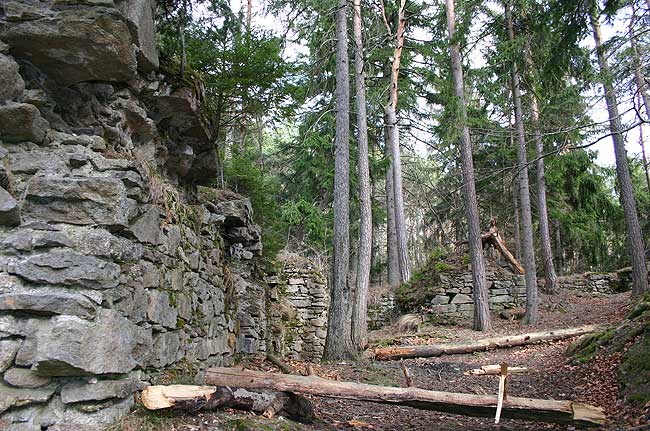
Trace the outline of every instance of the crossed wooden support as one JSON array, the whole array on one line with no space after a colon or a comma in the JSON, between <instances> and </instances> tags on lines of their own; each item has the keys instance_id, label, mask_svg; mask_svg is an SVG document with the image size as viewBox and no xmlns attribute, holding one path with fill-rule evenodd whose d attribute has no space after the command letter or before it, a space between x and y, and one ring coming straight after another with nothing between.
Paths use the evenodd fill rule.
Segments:
<instances>
[{"instance_id":1,"label":"crossed wooden support","mask_svg":"<svg viewBox=\"0 0 650 431\"><path fill-rule=\"evenodd\" d=\"M508 367L507 363L503 363L499 365L492 365L482 366L481 368L469 370L464 373L466 375L494 375L499 376L499 382L497 408L495 418L495 424L499 423L504 400L507 400L507 383L508 377L512 374L521 374L525 373L529 370L524 367Z\"/></svg>"}]
</instances>

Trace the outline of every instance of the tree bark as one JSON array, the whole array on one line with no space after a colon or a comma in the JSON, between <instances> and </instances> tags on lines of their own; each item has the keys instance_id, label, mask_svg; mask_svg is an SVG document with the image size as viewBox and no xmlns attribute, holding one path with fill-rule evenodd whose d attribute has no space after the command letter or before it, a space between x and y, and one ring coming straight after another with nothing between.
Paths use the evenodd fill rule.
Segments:
<instances>
[{"instance_id":1,"label":"tree bark","mask_svg":"<svg viewBox=\"0 0 650 431\"><path fill-rule=\"evenodd\" d=\"M520 201L521 206L523 246L523 261L526 279L526 312L522 321L529 324L537 323L538 317L538 304L535 257L533 235L528 173L526 144L520 90L520 79L516 61L513 59L511 64L512 86L512 94L515 111L515 119L518 143L517 149L518 161ZM510 41L514 41L514 34L512 22L511 7L512 0L506 0L504 7L508 37Z\"/></svg>"},{"instance_id":2,"label":"tree bark","mask_svg":"<svg viewBox=\"0 0 650 431\"><path fill-rule=\"evenodd\" d=\"M435 357L445 355L460 354L491 350L499 348L507 348L537 343L541 341L555 341L573 337L601 330L604 327L597 325L587 325L579 327L561 329L543 332L484 338L478 340L454 343L427 344L410 346L401 346L381 348L376 348L374 352L375 358L379 360L393 360L424 357Z\"/></svg>"},{"instance_id":3,"label":"tree bark","mask_svg":"<svg viewBox=\"0 0 650 431\"><path fill-rule=\"evenodd\" d=\"M278 414L286 414L289 418L302 422L312 422L314 418L313 409L310 402L302 396L287 392L283 392L265 389L248 389L233 387L217 386L170 385L168 386L149 386L142 391L141 398L144 406L149 410L156 410L170 408L192 412L225 407L262 413L269 418Z\"/></svg>"},{"instance_id":4,"label":"tree bark","mask_svg":"<svg viewBox=\"0 0 650 431\"><path fill-rule=\"evenodd\" d=\"M362 32L361 5L361 0L353 0L353 27L355 43L355 73L357 120L358 135L357 139L358 147L358 179L359 185L360 219L357 274L352 323L352 332L353 342L360 351L367 346L367 304L370 275L372 247L372 219L369 165L368 134L367 126L365 81Z\"/></svg>"},{"instance_id":5,"label":"tree bark","mask_svg":"<svg viewBox=\"0 0 650 431\"><path fill-rule=\"evenodd\" d=\"M329 397L407 406L422 409L474 416L494 417L498 398L494 395L480 395L431 391L414 387L402 388L327 380L316 376L292 376L229 368L211 368L206 371L206 382L222 386L233 386L254 389L268 389ZM503 407L502 417L568 424L591 426L604 424L606 418L600 408L569 401L543 400L509 396Z\"/></svg>"},{"instance_id":6,"label":"tree bark","mask_svg":"<svg viewBox=\"0 0 650 431\"><path fill-rule=\"evenodd\" d=\"M333 264L331 298L328 323L328 331L323 358L333 360L350 358L354 356L354 348L351 335L352 299L348 282L349 262L349 97L347 27L347 0L340 0L336 16L337 51L336 58L336 120L334 198L333 255Z\"/></svg>"},{"instance_id":7,"label":"tree bark","mask_svg":"<svg viewBox=\"0 0 650 431\"><path fill-rule=\"evenodd\" d=\"M642 99L646 114L646 119L650 119L650 97L647 91L647 83L641 72L641 65L640 56L636 42L636 37L634 27L636 16L636 9L633 2L633 11L629 29L635 75L635 81L637 89L637 99L640 105ZM644 124L639 124L639 142L642 152L642 162L647 184L648 191L650 194L650 176L648 163L643 138L643 128Z\"/></svg>"},{"instance_id":8,"label":"tree bark","mask_svg":"<svg viewBox=\"0 0 650 431\"><path fill-rule=\"evenodd\" d=\"M559 290L558 278L555 271L551 246L549 222L546 195L545 170L543 141L541 135L539 121L539 109L537 96L534 88L529 88L530 98L531 120L533 126L535 138L536 159L536 171L538 202L538 213L540 237L540 243L543 262L545 282L545 292L551 294L556 294ZM526 61L531 76L533 72L533 61L530 46L527 46L525 51ZM530 82L535 82L532 78Z\"/></svg>"},{"instance_id":9,"label":"tree bark","mask_svg":"<svg viewBox=\"0 0 650 431\"><path fill-rule=\"evenodd\" d=\"M399 141L399 131L396 112L397 108L399 67L404 44L406 20L404 14L407 0L401 0L398 12L398 23L395 38L395 46L391 70L390 93L389 101L385 108L385 119L387 123L388 135L390 143L392 163L394 200L395 210L395 232L397 243L397 259L399 263L400 282L407 282L410 277L410 264L409 260L403 193L400 146Z\"/></svg>"},{"instance_id":10,"label":"tree bark","mask_svg":"<svg viewBox=\"0 0 650 431\"><path fill-rule=\"evenodd\" d=\"M393 166L391 141L388 135L388 121L385 116L384 120L385 124L384 131L385 141L385 154L388 161L386 176L386 203L387 221L386 225L387 245L387 280L389 286L398 286L400 282L400 278L395 221L395 202Z\"/></svg>"},{"instance_id":11,"label":"tree bark","mask_svg":"<svg viewBox=\"0 0 650 431\"><path fill-rule=\"evenodd\" d=\"M559 276L563 274L563 270L564 262L562 249L561 236L561 223L557 218L555 221L555 235L556 257L556 263Z\"/></svg>"},{"instance_id":12,"label":"tree bark","mask_svg":"<svg viewBox=\"0 0 650 431\"><path fill-rule=\"evenodd\" d=\"M475 184L473 160L471 139L467 122L467 117L462 66L460 52L460 46L455 36L456 17L454 0L446 0L446 7L448 34L450 47L451 66L454 84L454 91L457 101L458 129L460 136L460 143L464 197L468 228L469 251L471 264L474 307L474 315L473 326L476 331L488 331L491 327L489 309L489 301L486 280L485 268Z\"/></svg>"},{"instance_id":13,"label":"tree bark","mask_svg":"<svg viewBox=\"0 0 650 431\"><path fill-rule=\"evenodd\" d=\"M515 257L519 260L521 260L521 236L520 217L518 182L515 177L516 186L512 189L513 204L514 210L513 208L514 228L513 226L514 233L515 253Z\"/></svg>"},{"instance_id":14,"label":"tree bark","mask_svg":"<svg viewBox=\"0 0 650 431\"><path fill-rule=\"evenodd\" d=\"M619 188L619 197L623 208L627 234L627 244L632 266L632 276L633 280L632 295L638 297L649 291L647 270L644 252L645 251L628 163L620 116L618 110L618 104L616 94L611 80L611 76L602 41L597 5L594 4L590 17L601 76L609 116L610 130L613 140L616 165L617 180Z\"/></svg>"}]
</instances>

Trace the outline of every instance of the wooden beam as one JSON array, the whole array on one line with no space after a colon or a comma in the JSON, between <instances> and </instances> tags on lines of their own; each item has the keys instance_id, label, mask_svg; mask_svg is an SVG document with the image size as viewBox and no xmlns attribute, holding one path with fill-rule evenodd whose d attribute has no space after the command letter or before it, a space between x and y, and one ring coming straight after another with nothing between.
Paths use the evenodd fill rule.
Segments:
<instances>
[{"instance_id":1,"label":"wooden beam","mask_svg":"<svg viewBox=\"0 0 650 431\"><path fill-rule=\"evenodd\" d=\"M223 386L233 386L254 389L268 389L293 393L309 394L327 397L357 400L387 404L408 406L420 409L474 416L494 417L497 404L497 396L431 391L413 387L405 388L390 387L328 380L315 376L303 376L285 375L231 368L209 368L205 374L205 383ZM503 417L567 424L590 426L602 425L606 419L601 408L568 401L564 401L509 397L503 404Z\"/></svg>"},{"instance_id":2,"label":"wooden beam","mask_svg":"<svg viewBox=\"0 0 650 431\"><path fill-rule=\"evenodd\" d=\"M396 346L381 348L376 348L374 351L375 358L379 360L395 360L404 358L433 357L444 355L468 353L490 350L500 348L506 348L537 343L543 341L554 341L573 337L597 331L604 328L600 325L587 325L579 327L567 328L541 332L485 338L471 341L452 343L443 343L422 345L404 346Z\"/></svg>"},{"instance_id":3,"label":"wooden beam","mask_svg":"<svg viewBox=\"0 0 650 431\"><path fill-rule=\"evenodd\" d=\"M141 398L143 405L149 410L154 410L172 408L191 412L226 407L259 413L271 418L277 414L282 414L300 422L312 422L314 417L313 410L310 402L302 396L290 393L265 389L248 389L240 387L210 386L180 385L171 385L165 386L160 385L156 386L149 386L142 391Z\"/></svg>"}]
</instances>

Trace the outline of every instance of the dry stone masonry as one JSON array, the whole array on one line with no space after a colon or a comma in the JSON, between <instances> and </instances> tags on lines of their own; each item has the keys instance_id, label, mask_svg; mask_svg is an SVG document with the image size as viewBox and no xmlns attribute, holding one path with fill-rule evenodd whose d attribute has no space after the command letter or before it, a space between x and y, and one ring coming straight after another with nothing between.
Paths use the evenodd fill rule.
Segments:
<instances>
[{"instance_id":1,"label":"dry stone masonry","mask_svg":"<svg viewBox=\"0 0 650 431\"><path fill-rule=\"evenodd\" d=\"M292 253L284 253L278 256L279 269L276 273L268 276L270 304L270 323L269 331L273 350L283 356L299 359L317 361L322 357L327 333L327 314L329 306L329 294L325 278L312 261Z\"/></svg>"},{"instance_id":2,"label":"dry stone masonry","mask_svg":"<svg viewBox=\"0 0 650 431\"><path fill-rule=\"evenodd\" d=\"M133 393L168 368L232 364L235 353L265 352L267 334L266 287L257 265L262 249L260 228L253 223L250 200L236 194L200 186L212 182L217 166L212 137L201 109L201 86L181 87L157 71L152 0L41 1L5 0L0 6L0 429L10 431L89 431L105 429L133 406Z\"/></svg>"}]
</instances>

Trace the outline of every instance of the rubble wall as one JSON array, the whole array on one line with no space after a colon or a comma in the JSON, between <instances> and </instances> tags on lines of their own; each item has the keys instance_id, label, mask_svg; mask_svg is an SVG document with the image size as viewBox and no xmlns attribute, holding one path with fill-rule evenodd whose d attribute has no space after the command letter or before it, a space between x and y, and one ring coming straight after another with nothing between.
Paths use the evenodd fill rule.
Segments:
<instances>
[{"instance_id":1,"label":"rubble wall","mask_svg":"<svg viewBox=\"0 0 650 431\"><path fill-rule=\"evenodd\" d=\"M260 228L253 223L250 201L236 194L199 186L213 182L217 168L213 137L202 114L200 85L185 88L157 71L152 0L104 0L88 2L32 2L6 0L0 6L0 430L102 430L132 408L134 392L169 368L233 364L235 354L266 351L266 287L257 265L262 249Z\"/></svg>"}]
</instances>

